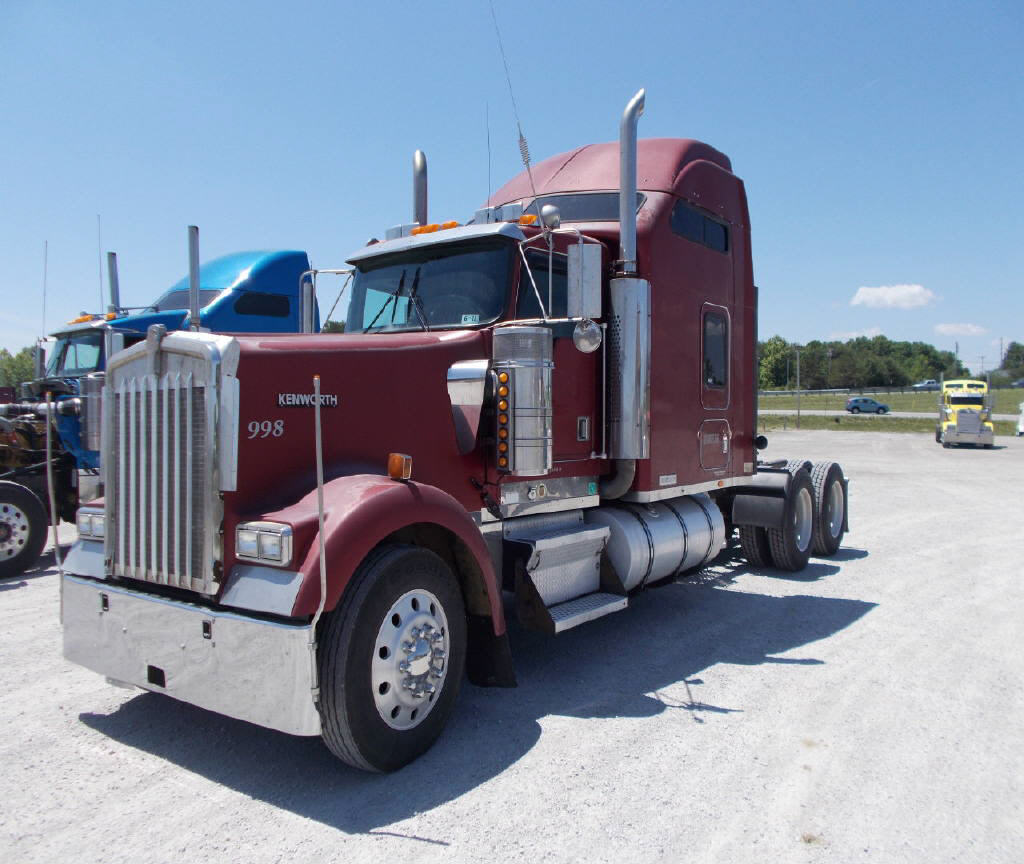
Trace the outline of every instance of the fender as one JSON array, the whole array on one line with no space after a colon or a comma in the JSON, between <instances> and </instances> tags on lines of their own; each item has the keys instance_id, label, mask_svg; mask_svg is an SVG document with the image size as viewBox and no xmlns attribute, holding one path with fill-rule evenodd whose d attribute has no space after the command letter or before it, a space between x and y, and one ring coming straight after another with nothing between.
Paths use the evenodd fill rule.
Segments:
<instances>
[{"instance_id":1,"label":"fender","mask_svg":"<svg viewBox=\"0 0 1024 864\"><path fill-rule=\"evenodd\" d=\"M504 635L506 628L499 586L483 537L468 513L453 497L436 487L411 481L401 482L379 475L360 474L336 478L324 484L324 500L327 566L327 597L325 612L335 608L352 575L366 555L381 541L398 530L419 523L429 523L448 529L467 547L483 577L495 636ZM297 553L307 547L305 557L297 564L302 580L292 611L294 618L314 615L320 598L319 547L317 540L317 497L315 489L293 505L261 518L292 524L298 542ZM304 537L310 537L308 548Z\"/></svg>"}]
</instances>

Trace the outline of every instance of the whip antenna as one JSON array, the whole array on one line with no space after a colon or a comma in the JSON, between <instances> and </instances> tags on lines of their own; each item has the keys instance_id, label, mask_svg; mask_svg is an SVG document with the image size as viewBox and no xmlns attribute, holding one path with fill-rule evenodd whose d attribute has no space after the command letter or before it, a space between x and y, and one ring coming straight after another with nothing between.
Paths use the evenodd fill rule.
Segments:
<instances>
[{"instance_id":1,"label":"whip antenna","mask_svg":"<svg viewBox=\"0 0 1024 864\"><path fill-rule=\"evenodd\" d=\"M537 195L531 169L529 147L522 129L512 85L508 63L504 50L499 27L493 5L493 0L489 0L489 6L494 26L508 86L518 133L518 144L522 160L527 173L534 199Z\"/></svg>"}]
</instances>

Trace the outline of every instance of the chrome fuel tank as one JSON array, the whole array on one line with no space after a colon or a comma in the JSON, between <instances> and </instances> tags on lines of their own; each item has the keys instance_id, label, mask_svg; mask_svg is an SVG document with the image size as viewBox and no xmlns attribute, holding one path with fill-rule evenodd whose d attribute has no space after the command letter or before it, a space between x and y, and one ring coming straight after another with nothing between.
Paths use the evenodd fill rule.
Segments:
<instances>
[{"instance_id":1,"label":"chrome fuel tank","mask_svg":"<svg viewBox=\"0 0 1024 864\"><path fill-rule=\"evenodd\" d=\"M613 569L626 590L701 566L712 560L725 545L725 529L723 517L714 501L706 493L649 504L622 504L603 506L585 512L586 524L607 526L610 532L606 553Z\"/></svg>"}]
</instances>

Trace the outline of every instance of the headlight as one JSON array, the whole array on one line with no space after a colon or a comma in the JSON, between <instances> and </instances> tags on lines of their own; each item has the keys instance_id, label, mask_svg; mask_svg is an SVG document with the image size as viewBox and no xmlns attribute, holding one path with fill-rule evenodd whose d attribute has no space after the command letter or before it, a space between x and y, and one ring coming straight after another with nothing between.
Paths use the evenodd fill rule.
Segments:
<instances>
[{"instance_id":1,"label":"headlight","mask_svg":"<svg viewBox=\"0 0 1024 864\"><path fill-rule=\"evenodd\" d=\"M236 557L245 560L258 561L278 566L285 566L292 562L292 530L290 526L272 522L250 522L240 524L236 530Z\"/></svg>"},{"instance_id":2,"label":"headlight","mask_svg":"<svg viewBox=\"0 0 1024 864\"><path fill-rule=\"evenodd\" d=\"M94 509L81 508L77 511L76 518L76 522L79 534L82 538L102 540L105 534L105 518L102 512Z\"/></svg>"}]
</instances>

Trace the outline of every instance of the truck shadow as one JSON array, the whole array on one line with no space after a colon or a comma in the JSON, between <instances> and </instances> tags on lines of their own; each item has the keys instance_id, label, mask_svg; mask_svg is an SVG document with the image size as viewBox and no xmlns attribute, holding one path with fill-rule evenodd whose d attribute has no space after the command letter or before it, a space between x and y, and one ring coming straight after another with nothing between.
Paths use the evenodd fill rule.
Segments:
<instances>
[{"instance_id":1,"label":"truck shadow","mask_svg":"<svg viewBox=\"0 0 1024 864\"><path fill-rule=\"evenodd\" d=\"M541 737L540 720L552 714L583 718L651 717L674 710L686 721L678 730L698 748L702 729L722 713L757 709L757 704L717 706L699 700L699 687L717 664L777 665L770 675L787 675L787 665L815 666L824 662L813 657L783 658L775 656L828 637L858 621L877 604L863 601L805 596L773 597L690 581L673 583L635 597L629 609L553 638L510 626L519 682L517 689L483 689L465 683L448 727L430 752L395 776L364 774L336 761L318 739L292 737L210 713L150 692L132 698L110 714L81 713L82 723L127 746L138 748L245 794L349 833L367 833L436 807L497 776L526 755ZM437 844L428 837L409 838Z\"/></svg>"}]
</instances>

